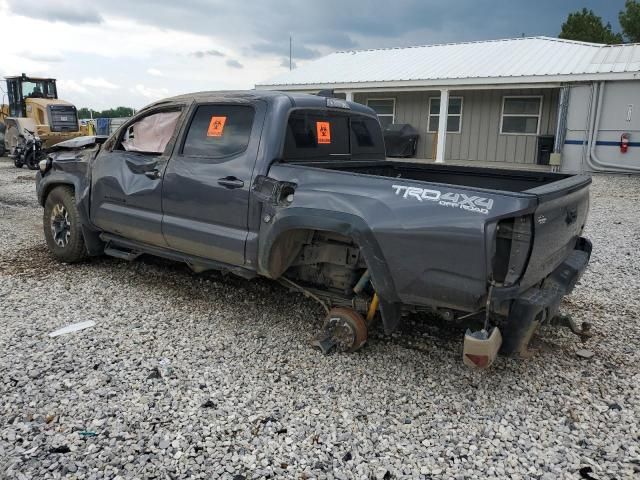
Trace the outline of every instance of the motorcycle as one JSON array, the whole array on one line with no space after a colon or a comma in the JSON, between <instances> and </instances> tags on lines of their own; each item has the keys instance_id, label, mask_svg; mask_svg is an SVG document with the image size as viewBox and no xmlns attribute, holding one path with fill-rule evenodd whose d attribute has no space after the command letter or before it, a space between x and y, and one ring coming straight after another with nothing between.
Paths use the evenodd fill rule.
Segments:
<instances>
[{"instance_id":1,"label":"motorcycle","mask_svg":"<svg viewBox=\"0 0 640 480\"><path fill-rule=\"evenodd\" d=\"M24 130L25 134L18 135L18 143L9 156L14 159L14 164L18 169L25 165L31 170L36 170L38 167L38 162L43 158L44 154L42 150L42 141L34 132L25 128Z\"/></svg>"}]
</instances>

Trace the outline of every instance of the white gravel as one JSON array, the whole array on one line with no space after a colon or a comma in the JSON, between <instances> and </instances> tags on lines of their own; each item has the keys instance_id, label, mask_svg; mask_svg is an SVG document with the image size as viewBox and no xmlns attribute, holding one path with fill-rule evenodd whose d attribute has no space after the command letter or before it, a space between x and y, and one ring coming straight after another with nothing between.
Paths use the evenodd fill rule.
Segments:
<instances>
[{"instance_id":1,"label":"white gravel","mask_svg":"<svg viewBox=\"0 0 640 480\"><path fill-rule=\"evenodd\" d=\"M133 263L101 257L80 265L61 265L47 255L42 234L41 211L35 200L33 172L17 170L4 158L0 164L0 478L282 478L391 479L580 478L580 469L599 479L630 478L640 473L640 372L639 366L640 259L640 177L596 176L592 188L592 208L586 234L594 241L594 252L588 273L561 309L581 321L591 321L596 336L584 343L566 329L544 328L535 340L537 355L525 361L500 358L488 372L473 372L461 362L462 331L443 330L416 322L389 339L378 333L359 354L324 356L307 345L322 320L318 306L265 280L249 281L214 274L194 275L184 266L146 257ZM93 328L51 339L47 333L70 323L95 320ZM581 348L594 352L592 359L581 359L574 353Z\"/></svg>"}]
</instances>

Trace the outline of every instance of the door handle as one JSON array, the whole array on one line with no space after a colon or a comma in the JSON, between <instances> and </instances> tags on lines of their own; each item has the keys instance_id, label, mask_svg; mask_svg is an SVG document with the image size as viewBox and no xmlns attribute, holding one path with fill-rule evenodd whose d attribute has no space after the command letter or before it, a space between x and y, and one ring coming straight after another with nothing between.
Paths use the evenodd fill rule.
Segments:
<instances>
[{"instance_id":1,"label":"door handle","mask_svg":"<svg viewBox=\"0 0 640 480\"><path fill-rule=\"evenodd\" d=\"M144 175L151 179L159 179L161 176L161 174L159 170L155 169L147 171L146 172L145 170Z\"/></svg>"},{"instance_id":2,"label":"door handle","mask_svg":"<svg viewBox=\"0 0 640 480\"><path fill-rule=\"evenodd\" d=\"M218 184L225 187L225 188L232 189L242 188L244 186L244 182L241 180L235 177L231 176L227 177L221 178L218 180Z\"/></svg>"}]
</instances>

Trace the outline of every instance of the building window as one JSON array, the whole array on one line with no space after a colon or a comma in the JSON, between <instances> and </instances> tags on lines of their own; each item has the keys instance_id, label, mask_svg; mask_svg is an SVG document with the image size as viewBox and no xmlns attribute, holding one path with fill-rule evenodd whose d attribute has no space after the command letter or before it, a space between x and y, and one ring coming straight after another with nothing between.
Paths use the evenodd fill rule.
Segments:
<instances>
[{"instance_id":1,"label":"building window","mask_svg":"<svg viewBox=\"0 0 640 480\"><path fill-rule=\"evenodd\" d=\"M376 113L379 119L381 125L383 129L390 124L394 123L395 117L395 99L385 99L382 98L378 99L367 99L367 106L373 109Z\"/></svg>"},{"instance_id":2,"label":"building window","mask_svg":"<svg viewBox=\"0 0 640 480\"><path fill-rule=\"evenodd\" d=\"M460 133L461 131L463 101L463 97L449 97L449 101L447 123L447 133ZM438 132L439 124L440 102L440 98L434 97L429 99L429 110L428 133L434 133Z\"/></svg>"},{"instance_id":3,"label":"building window","mask_svg":"<svg viewBox=\"0 0 640 480\"><path fill-rule=\"evenodd\" d=\"M538 135L539 131L542 103L542 96L507 96L503 98L501 124L500 134Z\"/></svg>"}]
</instances>

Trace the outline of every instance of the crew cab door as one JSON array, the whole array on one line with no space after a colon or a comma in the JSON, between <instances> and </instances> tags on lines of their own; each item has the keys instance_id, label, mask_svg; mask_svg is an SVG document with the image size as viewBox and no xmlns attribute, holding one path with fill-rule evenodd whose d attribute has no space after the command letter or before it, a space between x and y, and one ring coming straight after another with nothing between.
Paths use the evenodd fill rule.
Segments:
<instances>
[{"instance_id":1,"label":"crew cab door","mask_svg":"<svg viewBox=\"0 0 640 480\"><path fill-rule=\"evenodd\" d=\"M255 101L244 103L195 104L191 109L190 116L182 133L180 142L166 169L164 178L162 204L164 214L162 230L168 246L174 250L232 265L243 265L245 261L245 245L248 233L248 209L251 184L266 107L265 102Z\"/></svg>"},{"instance_id":2,"label":"crew cab door","mask_svg":"<svg viewBox=\"0 0 640 480\"><path fill-rule=\"evenodd\" d=\"M167 246L161 231L162 219L162 207L161 198L163 173L175 143L179 123L183 107L165 108L143 112L132 119L118 132L117 137L107 142L94 161L92 168L92 186L90 214L92 222L103 231L148 244L159 246Z\"/></svg>"}]
</instances>

